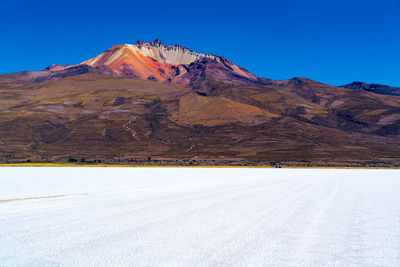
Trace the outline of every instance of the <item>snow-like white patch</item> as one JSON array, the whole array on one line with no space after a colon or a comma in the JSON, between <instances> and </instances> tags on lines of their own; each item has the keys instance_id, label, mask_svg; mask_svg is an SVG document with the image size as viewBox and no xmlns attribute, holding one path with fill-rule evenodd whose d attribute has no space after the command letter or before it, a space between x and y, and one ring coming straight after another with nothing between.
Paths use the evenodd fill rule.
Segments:
<instances>
[{"instance_id":1,"label":"snow-like white patch","mask_svg":"<svg viewBox=\"0 0 400 267\"><path fill-rule=\"evenodd\" d=\"M142 45L125 44L133 51L139 53L145 56L156 60L157 62L162 63L172 64L174 65L189 64L199 59L204 58L210 58L215 59L215 56L208 54L204 54L195 52L183 47L179 46L167 46L163 45L157 46L153 46L147 42Z\"/></svg>"},{"instance_id":2,"label":"snow-like white patch","mask_svg":"<svg viewBox=\"0 0 400 267\"><path fill-rule=\"evenodd\" d=\"M400 266L400 171L394 170L246 169L225 169L133 168L0 168L0 266L240 266Z\"/></svg>"}]
</instances>

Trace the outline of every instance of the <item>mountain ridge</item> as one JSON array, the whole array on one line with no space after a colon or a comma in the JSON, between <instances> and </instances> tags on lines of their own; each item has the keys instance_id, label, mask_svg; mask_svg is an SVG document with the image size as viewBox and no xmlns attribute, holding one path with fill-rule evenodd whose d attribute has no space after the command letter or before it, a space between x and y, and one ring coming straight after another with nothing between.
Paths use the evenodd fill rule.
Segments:
<instances>
[{"instance_id":1,"label":"mountain ridge","mask_svg":"<svg viewBox=\"0 0 400 267\"><path fill-rule=\"evenodd\" d=\"M199 53L178 44L172 45L164 45L158 38L153 41L146 42L139 40L134 44L117 44L92 58L75 65L65 65L53 64L40 71L25 71L0 75L0 83L11 82L43 82L86 73L95 72L116 77L124 77L168 83L187 86L198 87L208 78L222 82L245 86L250 84L261 85L275 85L284 86L291 82L300 83L308 78L296 77L285 80L275 80L256 76L246 69L235 64L224 57L205 53ZM400 95L400 88L381 84L371 84L356 81L339 87L355 90L363 90L379 94Z\"/></svg>"},{"instance_id":2,"label":"mountain ridge","mask_svg":"<svg viewBox=\"0 0 400 267\"><path fill-rule=\"evenodd\" d=\"M224 57L208 54L198 53L192 50L179 45L163 45L160 40L156 39L155 41L149 42L138 41L134 44L115 45L107 49L102 53L94 57L76 65L61 65L53 64L41 71L32 72L31 71L11 74L0 75L0 82L38 82L70 76L78 69L88 72L98 72L107 75L162 82L187 86L198 85L208 77L212 79L234 84L248 84L255 83L264 84L264 80L251 73L242 67L236 65Z\"/></svg>"}]
</instances>

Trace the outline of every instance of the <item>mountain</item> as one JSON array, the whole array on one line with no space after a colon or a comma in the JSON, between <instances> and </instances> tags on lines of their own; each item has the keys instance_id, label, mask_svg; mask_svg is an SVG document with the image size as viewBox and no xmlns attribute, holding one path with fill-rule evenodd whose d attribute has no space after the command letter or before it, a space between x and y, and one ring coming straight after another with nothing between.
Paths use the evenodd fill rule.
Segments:
<instances>
[{"instance_id":1,"label":"mountain","mask_svg":"<svg viewBox=\"0 0 400 267\"><path fill-rule=\"evenodd\" d=\"M106 66L113 70L117 76L156 81L182 85L192 85L200 83L208 78L229 83L242 84L246 84L259 81L258 77L250 73L245 69L234 64L225 58L209 54L198 53L178 45L167 46L162 44L157 38L154 42L145 42L139 41L134 45L129 44L121 45L116 45L97 56L80 64L96 67Z\"/></svg>"},{"instance_id":2,"label":"mountain","mask_svg":"<svg viewBox=\"0 0 400 267\"><path fill-rule=\"evenodd\" d=\"M399 96L400 94L400 87L393 87L385 85L377 84L370 84L362 82L355 81L351 83L346 85L341 86L341 87L354 90L359 90L377 93L378 94L392 95L396 95Z\"/></svg>"},{"instance_id":3,"label":"mountain","mask_svg":"<svg viewBox=\"0 0 400 267\"><path fill-rule=\"evenodd\" d=\"M135 44L116 45L108 49L99 55L74 66L68 65L63 66L54 64L41 71L29 71L5 75L0 75L0 82L37 82L48 81L91 72L95 72L116 77L123 77L169 83L174 84L188 86L198 85L208 79L219 81L226 83L242 85L251 84L264 84L269 82L259 78L245 69L234 64L230 61L222 57L209 54L198 53L178 45L165 46L157 38L154 42L147 42L139 41Z\"/></svg>"},{"instance_id":4,"label":"mountain","mask_svg":"<svg viewBox=\"0 0 400 267\"><path fill-rule=\"evenodd\" d=\"M363 90L356 90L332 86L308 79L299 77L286 80L274 80L258 77L223 57L195 52L177 45L167 47L156 40L148 43L140 41L133 45L116 45L95 57L73 66L52 65L41 71L29 71L0 75L0 162L14 162L30 160L64 162L75 159L111 163L138 163L177 164L183 162L194 162L202 164L267 164L278 161L296 165L345 165L358 166L386 164L392 166L400 166L400 96L379 94Z\"/></svg>"}]
</instances>

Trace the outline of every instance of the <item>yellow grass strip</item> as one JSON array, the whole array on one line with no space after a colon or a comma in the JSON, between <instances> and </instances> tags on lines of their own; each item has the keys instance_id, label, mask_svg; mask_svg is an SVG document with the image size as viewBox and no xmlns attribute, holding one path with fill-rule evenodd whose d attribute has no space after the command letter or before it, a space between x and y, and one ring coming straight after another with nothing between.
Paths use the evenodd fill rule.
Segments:
<instances>
[{"instance_id":1,"label":"yellow grass strip","mask_svg":"<svg viewBox=\"0 0 400 267\"><path fill-rule=\"evenodd\" d=\"M218 165L199 165L195 166L191 165L138 165L120 164L122 165L114 164L86 164L64 163L0 163L0 167L122 167L157 168L276 168L273 166L265 166L261 165L259 166L240 166ZM289 169L400 169L400 167L358 167L336 166L281 166L282 168Z\"/></svg>"}]
</instances>

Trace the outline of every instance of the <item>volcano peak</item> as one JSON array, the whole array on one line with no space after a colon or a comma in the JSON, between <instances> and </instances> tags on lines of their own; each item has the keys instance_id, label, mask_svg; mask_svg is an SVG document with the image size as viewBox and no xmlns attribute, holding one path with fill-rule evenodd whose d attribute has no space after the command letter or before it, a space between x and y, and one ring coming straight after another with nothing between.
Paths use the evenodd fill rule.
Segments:
<instances>
[{"instance_id":1,"label":"volcano peak","mask_svg":"<svg viewBox=\"0 0 400 267\"><path fill-rule=\"evenodd\" d=\"M220 81L222 80L229 83L236 83L240 84L247 83L259 82L257 77L246 70L234 64L225 58L209 54L199 53L179 45L163 45L159 39L155 39L154 41L146 42L140 40L133 44L116 45L108 49L99 55L80 64L91 66L97 68L105 66L112 70L116 76L121 76L133 78L186 85L203 81L208 77Z\"/></svg>"}]
</instances>

